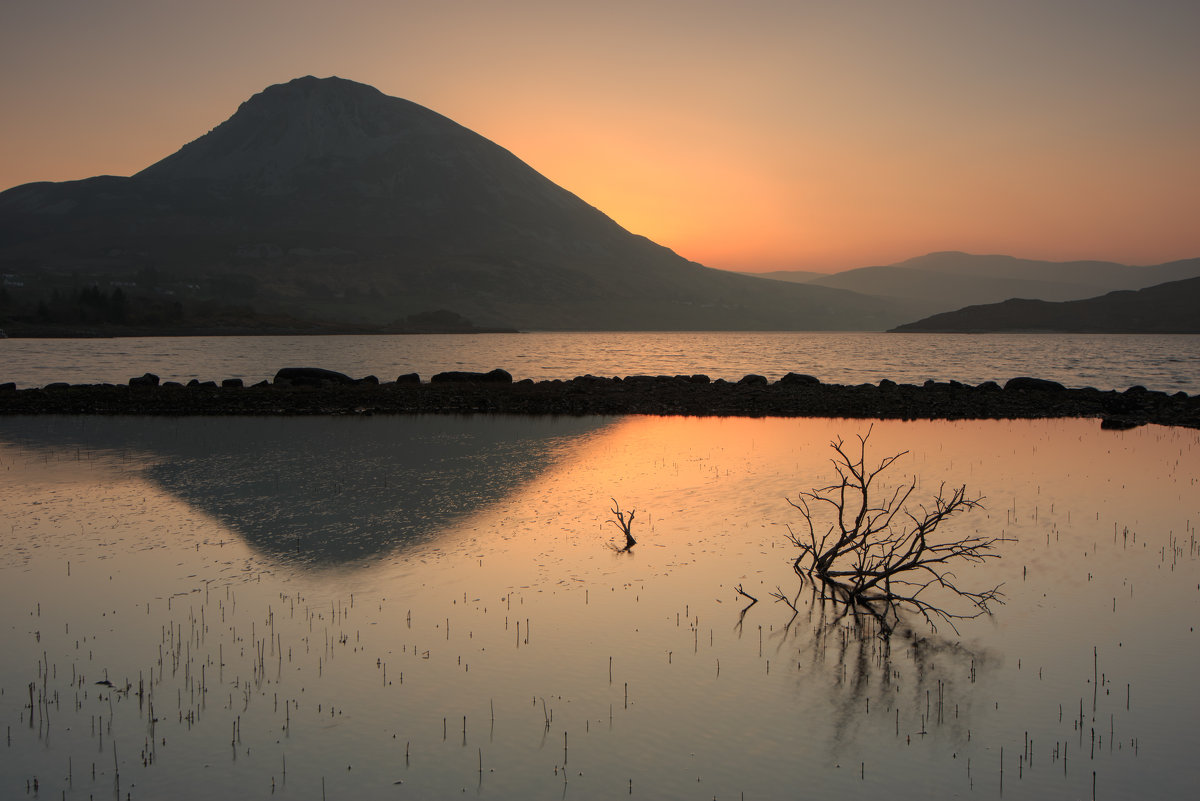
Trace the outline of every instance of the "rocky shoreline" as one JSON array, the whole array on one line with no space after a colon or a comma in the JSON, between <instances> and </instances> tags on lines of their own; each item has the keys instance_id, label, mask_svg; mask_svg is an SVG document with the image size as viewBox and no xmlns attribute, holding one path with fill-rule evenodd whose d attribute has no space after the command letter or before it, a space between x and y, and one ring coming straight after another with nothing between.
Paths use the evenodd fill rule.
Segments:
<instances>
[{"instance_id":1,"label":"rocky shoreline","mask_svg":"<svg viewBox=\"0 0 1200 801\"><path fill-rule=\"evenodd\" d=\"M1106 428L1127 428L1148 423L1200 428L1200 397L1151 391L1137 385L1121 392L1066 388L1055 382L1032 378L1014 378L1002 386L994 382L973 386L951 381L908 385L890 381L850 386L823 383L811 376L790 373L774 383L754 374L733 382L702 376L632 376L621 378L582 376L571 380L515 381L503 369L485 373L440 373L425 381L411 373L383 383L373 376L357 379L336 372L312 368L284 368L271 380L245 387L239 378L217 382L163 382L149 373L122 384L74 385L58 383L39 388L17 389L13 383L0 384L0 415L307 415L414 414L627 415L834 417L876 419L985 419L1098 418Z\"/></svg>"}]
</instances>

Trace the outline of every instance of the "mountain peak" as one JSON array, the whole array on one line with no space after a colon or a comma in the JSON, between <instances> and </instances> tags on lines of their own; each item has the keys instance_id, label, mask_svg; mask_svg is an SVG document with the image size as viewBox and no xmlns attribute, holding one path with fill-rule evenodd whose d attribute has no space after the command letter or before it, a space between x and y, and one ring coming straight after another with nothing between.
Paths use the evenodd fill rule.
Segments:
<instances>
[{"instance_id":1,"label":"mountain peak","mask_svg":"<svg viewBox=\"0 0 1200 801\"><path fill-rule=\"evenodd\" d=\"M318 167L325 171L343 161L360 162L400 148L426 135L445 136L466 131L450 120L410 101L387 96L374 87L337 77L319 78L307 76L270 86L243 102L232 117L170 156L137 173L136 178L158 181L215 182L273 195L294 189L294 178Z\"/></svg>"},{"instance_id":2,"label":"mountain peak","mask_svg":"<svg viewBox=\"0 0 1200 801\"><path fill-rule=\"evenodd\" d=\"M388 97L380 91L369 85L334 76L319 78L310 75L293 79L287 82L269 86L243 103L242 106L272 102L331 102L340 98L379 99Z\"/></svg>"}]
</instances>

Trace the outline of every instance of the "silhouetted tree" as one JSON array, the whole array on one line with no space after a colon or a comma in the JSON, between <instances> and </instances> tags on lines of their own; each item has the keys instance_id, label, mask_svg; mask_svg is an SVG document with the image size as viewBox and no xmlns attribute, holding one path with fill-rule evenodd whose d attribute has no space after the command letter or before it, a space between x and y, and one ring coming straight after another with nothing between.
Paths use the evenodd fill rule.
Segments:
<instances>
[{"instance_id":1,"label":"silhouetted tree","mask_svg":"<svg viewBox=\"0 0 1200 801\"><path fill-rule=\"evenodd\" d=\"M956 564L997 558L997 537L979 536L939 539L933 535L951 516L980 507L981 496L969 496L965 486L950 490L943 483L932 500L912 510L907 506L917 486L915 480L889 491L878 488L876 479L908 451L886 457L871 469L865 460L869 434L858 437L859 446L851 451L840 438L830 444L836 454L832 461L838 480L827 486L799 493L798 499L788 501L801 515L804 523L799 533L788 527L788 539L800 550L793 563L794 572L855 614L864 613L877 620L884 634L893 630L903 608L919 613L935 631L937 621L946 622L957 631L955 621L991 614L990 603L1003 603L999 585L976 592L960 585L952 569ZM780 591L773 595L795 608L795 604ZM827 523L820 510L831 513Z\"/></svg>"},{"instance_id":2,"label":"silhouetted tree","mask_svg":"<svg viewBox=\"0 0 1200 801\"><path fill-rule=\"evenodd\" d=\"M110 321L120 323L125 322L127 311L127 298L123 290L119 286L112 291L107 303L108 309L108 316Z\"/></svg>"}]
</instances>

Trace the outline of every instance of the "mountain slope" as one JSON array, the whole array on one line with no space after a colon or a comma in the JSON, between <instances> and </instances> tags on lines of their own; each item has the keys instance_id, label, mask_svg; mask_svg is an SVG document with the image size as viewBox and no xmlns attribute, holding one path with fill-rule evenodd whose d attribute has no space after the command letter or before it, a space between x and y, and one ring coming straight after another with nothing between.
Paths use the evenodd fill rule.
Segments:
<instances>
[{"instance_id":1,"label":"mountain slope","mask_svg":"<svg viewBox=\"0 0 1200 801\"><path fill-rule=\"evenodd\" d=\"M940 314L895 328L893 332L958 332L1041 331L1095 333L1200 333L1200 277L1161 284L1138 290L1120 290L1090 299L1062 302L1021 299L1011 299L998 304L971 306L955 311Z\"/></svg>"},{"instance_id":2,"label":"mountain slope","mask_svg":"<svg viewBox=\"0 0 1200 801\"><path fill-rule=\"evenodd\" d=\"M478 324L557 329L881 329L913 317L913 309L830 287L791 286L704 268L622 228L596 209L540 175L506 150L435 112L352 81L306 77L268 88L244 103L230 119L163 160L128 178L105 176L75 182L29 184L0 193L0 267L36 276L78 274L97 282L153 273L160 291L225 293L260 310L312 318L379 323L446 307Z\"/></svg>"},{"instance_id":3,"label":"mountain slope","mask_svg":"<svg viewBox=\"0 0 1200 801\"><path fill-rule=\"evenodd\" d=\"M743 274L780 281L796 283L810 283L817 279L827 277L828 273L803 270L773 270L775 271L755 272L744 272Z\"/></svg>"}]
</instances>

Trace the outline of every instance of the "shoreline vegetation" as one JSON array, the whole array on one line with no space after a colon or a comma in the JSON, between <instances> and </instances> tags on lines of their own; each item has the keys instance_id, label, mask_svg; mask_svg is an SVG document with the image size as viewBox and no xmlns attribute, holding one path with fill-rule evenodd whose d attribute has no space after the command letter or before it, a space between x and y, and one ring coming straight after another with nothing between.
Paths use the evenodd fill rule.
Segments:
<instances>
[{"instance_id":1,"label":"shoreline vegetation","mask_svg":"<svg viewBox=\"0 0 1200 801\"><path fill-rule=\"evenodd\" d=\"M0 338L87 339L131 337L247 336L366 335L520 333L516 328L482 327L451 311L443 310L411 315L386 325L358 324L333 321L308 320L282 314L260 314L248 309L220 309L216 312L184 314L170 322L152 322L121 313L120 319L90 319L81 309L69 308L60 319L54 319L53 314L0 317Z\"/></svg>"},{"instance_id":2,"label":"shoreline vegetation","mask_svg":"<svg viewBox=\"0 0 1200 801\"><path fill-rule=\"evenodd\" d=\"M1012 378L1002 386L991 381L975 386L952 381L902 385L886 379L876 384L844 385L823 383L813 376L791 373L774 382L754 373L734 382L702 375L603 377L587 375L568 380L514 380L507 371L438 373L425 382L414 372L383 382L373 375L358 379L319 368L283 368L270 380L247 386L238 378L216 381L164 382L151 373L129 379L128 384L51 384L37 388L18 389L13 382L0 384L0 414L208 416L425 414L614 415L638 414L688 416L808 417L878 419L997 419L1098 418L1104 428L1125 429L1145 424L1200 428L1200 396L1153 391L1137 385L1122 391L1065 387L1057 382L1027 377Z\"/></svg>"}]
</instances>

